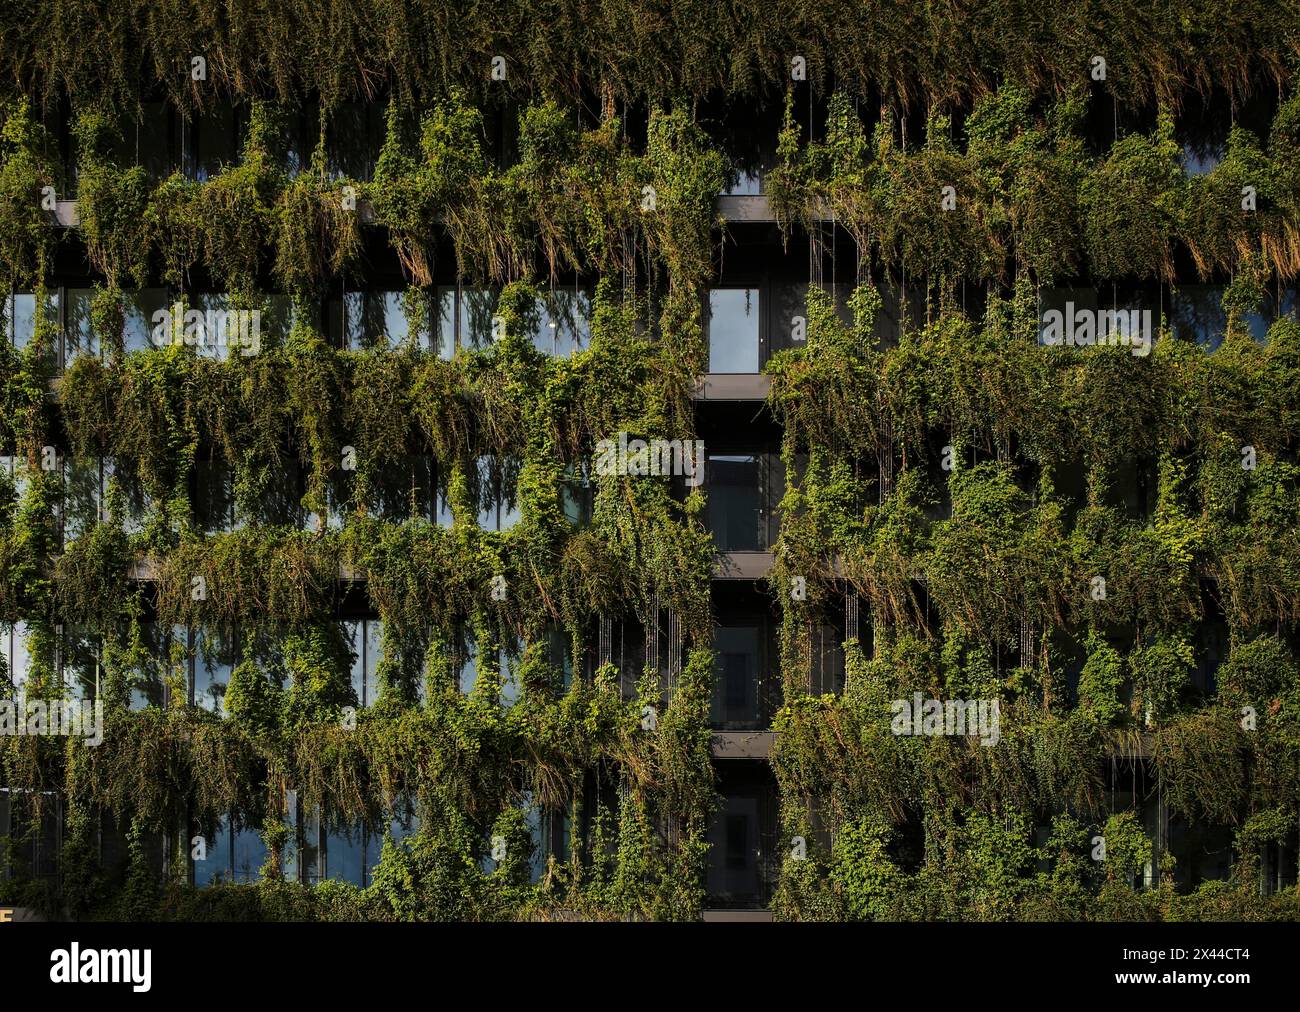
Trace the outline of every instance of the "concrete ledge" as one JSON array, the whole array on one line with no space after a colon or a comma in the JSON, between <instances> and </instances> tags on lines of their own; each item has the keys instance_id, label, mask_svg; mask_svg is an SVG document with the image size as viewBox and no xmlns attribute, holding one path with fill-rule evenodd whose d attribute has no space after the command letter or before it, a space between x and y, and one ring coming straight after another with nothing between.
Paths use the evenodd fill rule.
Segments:
<instances>
[{"instance_id":1,"label":"concrete ledge","mask_svg":"<svg viewBox=\"0 0 1300 1012\"><path fill-rule=\"evenodd\" d=\"M706 374L697 378L691 392L692 399L699 401L766 401L771 387L771 379L767 374L759 374Z\"/></svg>"},{"instance_id":2,"label":"concrete ledge","mask_svg":"<svg viewBox=\"0 0 1300 1012\"><path fill-rule=\"evenodd\" d=\"M706 923L774 923L774 918L771 910L753 910L741 909L737 910L719 909L702 911L702 921Z\"/></svg>"},{"instance_id":3,"label":"concrete ledge","mask_svg":"<svg viewBox=\"0 0 1300 1012\"><path fill-rule=\"evenodd\" d=\"M775 223L777 219L767 195L759 195L723 195L716 198L715 206L719 214L729 223Z\"/></svg>"},{"instance_id":4,"label":"concrete ledge","mask_svg":"<svg viewBox=\"0 0 1300 1012\"><path fill-rule=\"evenodd\" d=\"M720 554L715 563L714 578L720 580L756 580L765 579L771 571L774 564L774 552L733 552Z\"/></svg>"},{"instance_id":5,"label":"concrete ledge","mask_svg":"<svg viewBox=\"0 0 1300 1012\"><path fill-rule=\"evenodd\" d=\"M770 755L776 734L772 731L752 732L716 731L711 734L711 754L716 759L766 759Z\"/></svg>"},{"instance_id":6,"label":"concrete ledge","mask_svg":"<svg viewBox=\"0 0 1300 1012\"><path fill-rule=\"evenodd\" d=\"M767 195L732 195L716 197L715 207L721 217L728 223L775 223L777 219ZM73 227L80 224L76 200L57 200L52 223L64 227ZM373 207L368 200L357 199L357 211L361 221L367 224L373 223L375 219Z\"/></svg>"}]
</instances>

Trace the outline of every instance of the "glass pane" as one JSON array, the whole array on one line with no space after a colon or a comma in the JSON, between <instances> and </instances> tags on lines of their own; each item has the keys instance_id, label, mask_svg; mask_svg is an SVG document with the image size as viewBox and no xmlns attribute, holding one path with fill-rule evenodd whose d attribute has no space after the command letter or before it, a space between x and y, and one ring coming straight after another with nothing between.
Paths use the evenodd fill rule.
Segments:
<instances>
[{"instance_id":1,"label":"glass pane","mask_svg":"<svg viewBox=\"0 0 1300 1012\"><path fill-rule=\"evenodd\" d=\"M185 136L190 155L191 171L192 178L200 182L205 182L216 176L222 168L236 162L238 147L235 126L235 113L232 105L225 102L216 102L211 104L190 123L186 125Z\"/></svg>"},{"instance_id":2,"label":"glass pane","mask_svg":"<svg viewBox=\"0 0 1300 1012\"><path fill-rule=\"evenodd\" d=\"M105 458L102 463L102 479L103 495L102 517L105 522L110 520L120 525L126 534L133 535L143 532L151 504L148 496L133 469L126 467L119 470L116 460ZM121 489L124 502L124 516L110 516L108 492L115 482Z\"/></svg>"},{"instance_id":3,"label":"glass pane","mask_svg":"<svg viewBox=\"0 0 1300 1012\"><path fill-rule=\"evenodd\" d=\"M359 705L363 703L365 686L364 624L362 619L343 621L344 640L352 653L352 659L350 672L351 686Z\"/></svg>"},{"instance_id":4,"label":"glass pane","mask_svg":"<svg viewBox=\"0 0 1300 1012\"><path fill-rule=\"evenodd\" d=\"M205 533L219 533L235 529L236 511L232 470L222 463L210 461L195 462L193 471L195 493L194 504L195 518Z\"/></svg>"},{"instance_id":5,"label":"glass pane","mask_svg":"<svg viewBox=\"0 0 1300 1012\"><path fill-rule=\"evenodd\" d=\"M164 689L163 674L169 667L174 628L151 621L140 622L140 645L146 655L131 673L131 692L130 709L140 710L149 706L162 707L164 703ZM183 635L185 627L180 627Z\"/></svg>"},{"instance_id":6,"label":"glass pane","mask_svg":"<svg viewBox=\"0 0 1300 1012\"><path fill-rule=\"evenodd\" d=\"M260 871L267 859L267 850L260 833L252 829L245 828L235 834L233 842L233 881L245 883L257 882L261 877Z\"/></svg>"},{"instance_id":7,"label":"glass pane","mask_svg":"<svg viewBox=\"0 0 1300 1012\"><path fill-rule=\"evenodd\" d=\"M98 337L93 333L91 309L94 293L92 289L84 288L69 288L67 292L67 307L64 330L65 352L65 363L70 364L80 355L98 356L100 352Z\"/></svg>"},{"instance_id":8,"label":"glass pane","mask_svg":"<svg viewBox=\"0 0 1300 1012\"><path fill-rule=\"evenodd\" d=\"M436 317L434 331L437 343L436 347L428 349L443 359L449 359L453 356L456 345L456 288L441 286L436 289L434 312Z\"/></svg>"},{"instance_id":9,"label":"glass pane","mask_svg":"<svg viewBox=\"0 0 1300 1012\"><path fill-rule=\"evenodd\" d=\"M158 288L126 292L123 296L124 321L123 342L125 352L141 351L157 346L164 346L169 342L166 326L162 316L167 307L167 294L165 289ZM155 343L155 328L159 326L161 321L163 328Z\"/></svg>"},{"instance_id":10,"label":"glass pane","mask_svg":"<svg viewBox=\"0 0 1300 1012\"><path fill-rule=\"evenodd\" d=\"M196 652L194 662L194 706L224 716L224 696L235 662L236 651L233 637L225 630L200 629L196 638Z\"/></svg>"},{"instance_id":11,"label":"glass pane","mask_svg":"<svg viewBox=\"0 0 1300 1012\"><path fill-rule=\"evenodd\" d=\"M726 195L758 195L762 193L762 185L760 172L753 170L744 170L736 173L733 181L725 190Z\"/></svg>"},{"instance_id":12,"label":"glass pane","mask_svg":"<svg viewBox=\"0 0 1300 1012\"><path fill-rule=\"evenodd\" d=\"M359 825L353 826L336 826L331 828L326 837L325 852L327 878L353 883L359 886L364 885L365 854L363 828Z\"/></svg>"},{"instance_id":13,"label":"glass pane","mask_svg":"<svg viewBox=\"0 0 1300 1012\"><path fill-rule=\"evenodd\" d=\"M757 373L759 369L759 293L757 289L715 289L710 291L709 300L710 315L709 322L710 357L709 372L714 373Z\"/></svg>"},{"instance_id":14,"label":"glass pane","mask_svg":"<svg viewBox=\"0 0 1300 1012\"><path fill-rule=\"evenodd\" d=\"M714 543L720 551L759 551L763 546L759 538L761 517L760 458L755 455L710 455L707 459L708 505L708 521L714 537Z\"/></svg>"},{"instance_id":15,"label":"glass pane","mask_svg":"<svg viewBox=\"0 0 1300 1012\"><path fill-rule=\"evenodd\" d=\"M9 626L0 626L0 641L3 645L5 668L16 695L21 696L25 691L25 686L30 673L31 657L27 642L28 630L25 622L19 621Z\"/></svg>"},{"instance_id":16,"label":"glass pane","mask_svg":"<svg viewBox=\"0 0 1300 1012\"><path fill-rule=\"evenodd\" d=\"M533 344L542 352L558 357L566 357L587 347L590 334L590 304L588 294L583 290L571 288L559 288L547 293L538 305L539 315L538 327L533 336Z\"/></svg>"},{"instance_id":17,"label":"glass pane","mask_svg":"<svg viewBox=\"0 0 1300 1012\"><path fill-rule=\"evenodd\" d=\"M171 174L173 168L170 157L169 130L170 110L165 102L142 102L137 116L124 116L122 135L114 146L114 160L123 166L142 165L155 182Z\"/></svg>"},{"instance_id":18,"label":"glass pane","mask_svg":"<svg viewBox=\"0 0 1300 1012\"><path fill-rule=\"evenodd\" d=\"M34 339L37 319L35 295L31 293L16 293L9 298L6 316L7 330L14 346L20 350L26 348ZM52 325L57 324L59 304L57 291L51 291L45 296L44 319Z\"/></svg>"},{"instance_id":19,"label":"glass pane","mask_svg":"<svg viewBox=\"0 0 1300 1012\"><path fill-rule=\"evenodd\" d=\"M522 689L519 683L518 666L518 659L522 650L522 644L517 642L510 648L502 647L499 652L499 669L502 680L502 686L500 696L502 705L509 709L519 701Z\"/></svg>"},{"instance_id":20,"label":"glass pane","mask_svg":"<svg viewBox=\"0 0 1300 1012\"><path fill-rule=\"evenodd\" d=\"M477 288L464 288L460 295L460 316L459 331L462 345L475 350L489 349L493 342L493 328L492 319L496 311L497 296L493 290Z\"/></svg>"},{"instance_id":21,"label":"glass pane","mask_svg":"<svg viewBox=\"0 0 1300 1012\"><path fill-rule=\"evenodd\" d=\"M379 667L383 659L382 638L382 620L377 619L366 619L364 623L365 632L366 669L363 701L365 705L372 705L378 700L380 693Z\"/></svg>"},{"instance_id":22,"label":"glass pane","mask_svg":"<svg viewBox=\"0 0 1300 1012\"><path fill-rule=\"evenodd\" d=\"M62 518L64 544L69 544L92 530L102 515L102 475L99 459L64 460L64 492Z\"/></svg>"},{"instance_id":23,"label":"glass pane","mask_svg":"<svg viewBox=\"0 0 1300 1012\"><path fill-rule=\"evenodd\" d=\"M756 626L719 626L714 633L714 649L717 655L715 685L711 718L716 725L722 726L735 723L751 723L759 719L757 683L759 660L760 628Z\"/></svg>"},{"instance_id":24,"label":"glass pane","mask_svg":"<svg viewBox=\"0 0 1300 1012\"><path fill-rule=\"evenodd\" d=\"M1175 290L1171 297L1171 328L1176 338L1194 342L1205 346L1212 351L1222 343L1226 329L1226 315L1222 303L1224 290L1221 286L1205 285L1184 285Z\"/></svg>"},{"instance_id":25,"label":"glass pane","mask_svg":"<svg viewBox=\"0 0 1300 1012\"><path fill-rule=\"evenodd\" d=\"M194 868L194 881L196 886L204 886L228 880L229 874L229 819L223 815L213 829L207 831L199 830L205 841L205 854L201 859L192 857Z\"/></svg>"},{"instance_id":26,"label":"glass pane","mask_svg":"<svg viewBox=\"0 0 1300 1012\"><path fill-rule=\"evenodd\" d=\"M405 293L398 291L379 291L362 294L357 292L350 309L360 309L362 315L360 323L359 347L381 346L395 349L401 346L407 339L409 331L407 319L403 307Z\"/></svg>"},{"instance_id":27,"label":"glass pane","mask_svg":"<svg viewBox=\"0 0 1300 1012\"><path fill-rule=\"evenodd\" d=\"M813 627L811 634L811 671L812 679L811 692L816 695L837 693L843 690L845 679L845 661L840 628L830 625L818 625Z\"/></svg>"},{"instance_id":28,"label":"glass pane","mask_svg":"<svg viewBox=\"0 0 1300 1012\"><path fill-rule=\"evenodd\" d=\"M312 884L319 880L321 852L320 843L320 820L317 812L305 812L303 818L303 831L301 839L300 862L303 883Z\"/></svg>"},{"instance_id":29,"label":"glass pane","mask_svg":"<svg viewBox=\"0 0 1300 1012\"><path fill-rule=\"evenodd\" d=\"M77 700L93 700L99 695L99 663L98 640L86 630L69 626L64 629L62 644L62 660L64 688L70 698Z\"/></svg>"},{"instance_id":30,"label":"glass pane","mask_svg":"<svg viewBox=\"0 0 1300 1012\"><path fill-rule=\"evenodd\" d=\"M473 689L477 681L477 668L476 659L477 645L472 636L464 634L460 650L461 662L459 672L459 688L462 693L468 695Z\"/></svg>"}]
</instances>

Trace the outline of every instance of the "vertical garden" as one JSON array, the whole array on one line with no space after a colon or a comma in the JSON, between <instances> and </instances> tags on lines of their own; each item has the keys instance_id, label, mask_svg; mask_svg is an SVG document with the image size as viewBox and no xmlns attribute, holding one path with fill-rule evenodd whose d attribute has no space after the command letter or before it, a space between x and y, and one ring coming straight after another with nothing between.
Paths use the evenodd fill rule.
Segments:
<instances>
[{"instance_id":1,"label":"vertical garden","mask_svg":"<svg viewBox=\"0 0 1300 1012\"><path fill-rule=\"evenodd\" d=\"M0 722L0 900L74 918L478 920L568 918L697 920L707 907L720 793L714 718L719 553L709 524L711 484L592 470L601 439L697 439L700 377L710 372L709 290L729 280L737 233L765 227L800 286L801 336L767 356L765 416L780 433L780 527L760 586L774 616L772 746L760 760L780 808L765 847L778 919L1295 919L1300 838L1300 11L1261 2L1049 5L591 0L468 8L421 0L13 2L0 21L0 632L0 698L102 703L102 744ZM1061 294L1155 313L1150 350L1043 342L1043 309ZM997 701L1001 739L897 735L891 705L916 695ZM755 167L718 126L751 110L763 159L762 225L729 221L718 198ZM209 355L156 322L212 312L259 314L258 345ZM307 873L325 824L362 833L369 866L359 882ZM842 683L817 691L812 636L824 608L859 616L837 639ZM257 855L253 874L198 885L195 854L240 839ZM565 331L555 292L583 290L582 347L559 355L537 337ZM1172 307L1189 290L1214 292L1206 340L1187 338ZM204 706L195 686L213 651L212 629L230 652L217 706ZM1190 158L1186 124L1198 114L1226 127L1212 158ZM1176 842L1225 854L1219 874L1192 873ZM483 340L462 340L468 292L483 293ZM373 644L348 631L356 615L374 623ZM631 649L610 649L612 629L634 630ZM369 291L391 295L372 320ZM363 165L338 155L371 144Z\"/></svg>"}]
</instances>

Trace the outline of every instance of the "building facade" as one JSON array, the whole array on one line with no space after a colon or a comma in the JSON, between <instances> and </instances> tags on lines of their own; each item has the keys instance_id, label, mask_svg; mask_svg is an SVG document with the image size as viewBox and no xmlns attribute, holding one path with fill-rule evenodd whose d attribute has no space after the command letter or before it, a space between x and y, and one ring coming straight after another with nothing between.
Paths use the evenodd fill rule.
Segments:
<instances>
[{"instance_id":1,"label":"building facade","mask_svg":"<svg viewBox=\"0 0 1300 1012\"><path fill-rule=\"evenodd\" d=\"M1300 114L1295 51L1295 13L1248 6L1212 30L1145 21L1139 46L1106 19L1043 13L1033 33L993 9L959 18L831 3L733 22L704 4L582 4L578 22L507 5L491 26L419 4L401 24L386 5L359 2L348 30L307 5L173 4L184 27L86 16L78 38L5 16L0 81L0 271L4 272L0 464L0 899L63 917L434 919L566 918L993 919L1296 917L1300 853L1300 569L1300 292ZM50 715L74 707L99 730L81 735Z\"/></svg>"}]
</instances>

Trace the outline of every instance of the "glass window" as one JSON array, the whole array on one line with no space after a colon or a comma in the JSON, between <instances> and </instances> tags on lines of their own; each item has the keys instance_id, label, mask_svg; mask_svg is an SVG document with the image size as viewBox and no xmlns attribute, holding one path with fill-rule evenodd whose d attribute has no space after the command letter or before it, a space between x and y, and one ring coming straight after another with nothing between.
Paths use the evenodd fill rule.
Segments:
<instances>
[{"instance_id":1,"label":"glass window","mask_svg":"<svg viewBox=\"0 0 1300 1012\"><path fill-rule=\"evenodd\" d=\"M489 456L481 456L477 459L478 479L478 500L479 506L478 525L482 530L507 531L518 522L520 515L516 500L519 462L511 457L504 460Z\"/></svg>"},{"instance_id":2,"label":"glass window","mask_svg":"<svg viewBox=\"0 0 1300 1012\"><path fill-rule=\"evenodd\" d=\"M190 851L194 872L194 883L197 888L230 880L230 821L228 816L222 816L211 829L201 829L198 834L204 838L203 857L194 857L194 848L191 843Z\"/></svg>"},{"instance_id":3,"label":"glass window","mask_svg":"<svg viewBox=\"0 0 1300 1012\"><path fill-rule=\"evenodd\" d=\"M226 293L201 293L194 296L193 309L204 314L203 327L195 328L194 347L197 356L224 361L230 357L230 345L238 330L236 318L233 314L235 308ZM191 329L187 318L185 334L187 343L190 339Z\"/></svg>"},{"instance_id":4,"label":"glass window","mask_svg":"<svg viewBox=\"0 0 1300 1012\"><path fill-rule=\"evenodd\" d=\"M581 528L590 523L593 506L593 490L587 472L585 463L579 467L569 466L566 470L566 475L561 485L561 507L567 521L574 527Z\"/></svg>"},{"instance_id":5,"label":"glass window","mask_svg":"<svg viewBox=\"0 0 1300 1012\"><path fill-rule=\"evenodd\" d=\"M330 175L336 179L346 178L368 182L372 177L376 162L383 143L386 125L385 109L381 103L362 101L343 102L334 112L328 130L327 155Z\"/></svg>"},{"instance_id":6,"label":"glass window","mask_svg":"<svg viewBox=\"0 0 1300 1012\"><path fill-rule=\"evenodd\" d=\"M460 290L457 330L461 344L475 350L485 350L491 347L494 340L493 319L497 310L497 294L494 290L482 288L464 288Z\"/></svg>"},{"instance_id":7,"label":"glass window","mask_svg":"<svg viewBox=\"0 0 1300 1012\"><path fill-rule=\"evenodd\" d=\"M0 625L0 653L3 657L6 674L17 695L22 696L30 673L31 659L28 643L28 628L25 622L19 621L9 625Z\"/></svg>"},{"instance_id":8,"label":"glass window","mask_svg":"<svg viewBox=\"0 0 1300 1012\"><path fill-rule=\"evenodd\" d=\"M435 289L434 304L434 325L432 335L437 346L431 346L427 349L446 361L453 357L457 343L456 337L457 291L454 287L440 286Z\"/></svg>"},{"instance_id":9,"label":"glass window","mask_svg":"<svg viewBox=\"0 0 1300 1012\"><path fill-rule=\"evenodd\" d=\"M20 350L25 349L35 338L37 318L36 309L36 296L32 293L14 293L5 300L5 330L14 347ZM57 326L59 307L59 295L57 289L46 293L44 312L44 319L52 326Z\"/></svg>"},{"instance_id":10,"label":"glass window","mask_svg":"<svg viewBox=\"0 0 1300 1012\"><path fill-rule=\"evenodd\" d=\"M494 290L483 288L468 288L457 286L439 286L435 292L436 335L437 347L429 349L445 359L450 359L458 347L473 350L485 350L491 347L493 340L492 318L496 312L497 296Z\"/></svg>"},{"instance_id":11,"label":"glass window","mask_svg":"<svg viewBox=\"0 0 1300 1012\"><path fill-rule=\"evenodd\" d=\"M203 628L196 633L194 660L193 700L194 706L225 716L224 699L226 689L237 660L237 647L234 636L229 630Z\"/></svg>"},{"instance_id":12,"label":"glass window","mask_svg":"<svg viewBox=\"0 0 1300 1012\"><path fill-rule=\"evenodd\" d=\"M103 516L103 477L101 463L98 458L78 459L63 458L62 462L63 494L60 518L64 545L70 544L91 531Z\"/></svg>"},{"instance_id":13,"label":"glass window","mask_svg":"<svg viewBox=\"0 0 1300 1012\"><path fill-rule=\"evenodd\" d=\"M445 516L449 527L450 511L445 492L438 482L438 470L432 457L425 455L407 455L390 462L380 468L374 485L372 509L385 519L400 521L417 518L442 522Z\"/></svg>"},{"instance_id":14,"label":"glass window","mask_svg":"<svg viewBox=\"0 0 1300 1012\"><path fill-rule=\"evenodd\" d=\"M165 340L156 345L154 338L154 330L157 325L156 314L167 309L167 290L160 288L123 292L124 323L123 336L123 347L125 352L141 351L167 344L166 331L162 332Z\"/></svg>"},{"instance_id":15,"label":"glass window","mask_svg":"<svg viewBox=\"0 0 1300 1012\"><path fill-rule=\"evenodd\" d=\"M100 684L99 640L88 631L74 626L64 626L61 641L61 663L64 689L69 698L76 700L92 700L98 697Z\"/></svg>"},{"instance_id":16,"label":"glass window","mask_svg":"<svg viewBox=\"0 0 1300 1012\"><path fill-rule=\"evenodd\" d=\"M321 822L318 812L303 812L303 827L299 860L301 868L302 881L307 884L313 884L320 879L323 850L321 838Z\"/></svg>"},{"instance_id":17,"label":"glass window","mask_svg":"<svg viewBox=\"0 0 1300 1012\"><path fill-rule=\"evenodd\" d=\"M1190 176L1199 176L1209 174L1221 161L1224 154L1222 144L1210 141L1201 143L1185 143L1182 149L1181 160L1184 172Z\"/></svg>"},{"instance_id":18,"label":"glass window","mask_svg":"<svg viewBox=\"0 0 1300 1012\"><path fill-rule=\"evenodd\" d=\"M139 655L137 664L130 676L131 690L130 709L141 710L149 706L162 707L165 702L164 676L170 670L174 643L182 653L187 650L188 632L185 626L168 626L152 621L139 622Z\"/></svg>"},{"instance_id":19,"label":"glass window","mask_svg":"<svg viewBox=\"0 0 1300 1012\"><path fill-rule=\"evenodd\" d=\"M763 193L762 174L756 169L746 169L733 173L723 195L736 196L744 196L759 195Z\"/></svg>"},{"instance_id":20,"label":"glass window","mask_svg":"<svg viewBox=\"0 0 1300 1012\"><path fill-rule=\"evenodd\" d=\"M344 639L350 649L352 660L350 671L350 683L359 705L364 705L365 691L365 636L363 618L343 621Z\"/></svg>"},{"instance_id":21,"label":"glass window","mask_svg":"<svg viewBox=\"0 0 1300 1012\"><path fill-rule=\"evenodd\" d=\"M222 462L209 460L196 462L193 467L194 494L193 507L196 521L204 532L210 534L232 531L242 525L238 514L234 491L233 471Z\"/></svg>"},{"instance_id":22,"label":"glass window","mask_svg":"<svg viewBox=\"0 0 1300 1012\"><path fill-rule=\"evenodd\" d=\"M761 627L754 625L737 626L717 626L714 633L714 648L716 655L716 677L711 718L715 725L721 727L737 724L751 724L759 721L758 692L758 679L760 660Z\"/></svg>"},{"instance_id":23,"label":"glass window","mask_svg":"<svg viewBox=\"0 0 1300 1012\"><path fill-rule=\"evenodd\" d=\"M1052 337L1047 336L1049 327L1058 327L1056 314L1060 314L1060 325L1068 328L1070 315L1081 310L1094 314L1098 308L1098 292L1091 288L1043 288L1040 294L1039 303L1039 344L1062 343L1055 339L1060 336L1054 329Z\"/></svg>"},{"instance_id":24,"label":"glass window","mask_svg":"<svg viewBox=\"0 0 1300 1012\"><path fill-rule=\"evenodd\" d=\"M467 695L471 693L477 682L477 665L476 661L477 645L473 636L466 631L462 631L460 643L456 652L460 660L458 678L458 685L461 693Z\"/></svg>"},{"instance_id":25,"label":"glass window","mask_svg":"<svg viewBox=\"0 0 1300 1012\"><path fill-rule=\"evenodd\" d=\"M810 692L815 695L832 694L842 692L845 681L845 662L842 631L838 626L826 624L814 624L810 631L811 669L811 681Z\"/></svg>"},{"instance_id":26,"label":"glass window","mask_svg":"<svg viewBox=\"0 0 1300 1012\"><path fill-rule=\"evenodd\" d=\"M530 881L535 884L541 881L546 872L550 858L554 857L557 863L565 863L569 858L568 844L571 826L571 821L567 812L544 808L535 802L529 792L524 799L524 811L531 849L530 862Z\"/></svg>"},{"instance_id":27,"label":"glass window","mask_svg":"<svg viewBox=\"0 0 1300 1012\"><path fill-rule=\"evenodd\" d=\"M169 134L170 111L166 102L141 102L137 113L124 115L122 133L114 146L113 157L118 164L125 166L141 165L155 182L165 178L173 172Z\"/></svg>"},{"instance_id":28,"label":"glass window","mask_svg":"<svg viewBox=\"0 0 1300 1012\"><path fill-rule=\"evenodd\" d=\"M15 503L20 502L28 489L30 481L28 474L28 466L25 458L11 455L2 455L0 459L0 471L13 483L14 497Z\"/></svg>"},{"instance_id":29,"label":"glass window","mask_svg":"<svg viewBox=\"0 0 1300 1012\"><path fill-rule=\"evenodd\" d=\"M763 521L759 455L734 455L708 454L706 471L708 487L708 520L716 546L721 552L758 551L765 547L760 536Z\"/></svg>"},{"instance_id":30,"label":"glass window","mask_svg":"<svg viewBox=\"0 0 1300 1012\"><path fill-rule=\"evenodd\" d=\"M406 291L346 292L330 300L328 307L328 324L330 336L340 347L355 351L377 346L398 349L410 338L410 324L406 312ZM428 345L428 324L421 324L414 338L419 345Z\"/></svg>"},{"instance_id":31,"label":"glass window","mask_svg":"<svg viewBox=\"0 0 1300 1012\"><path fill-rule=\"evenodd\" d=\"M92 325L92 304L95 290L88 288L69 288L66 292L66 309L64 325L64 365L69 365L80 355L95 357L100 355L99 341Z\"/></svg>"},{"instance_id":32,"label":"glass window","mask_svg":"<svg viewBox=\"0 0 1300 1012\"><path fill-rule=\"evenodd\" d=\"M521 641L515 640L511 645L500 647L498 661L502 684L500 699L503 706L511 709L518 701L522 691L520 679L520 660L523 648Z\"/></svg>"},{"instance_id":33,"label":"glass window","mask_svg":"<svg viewBox=\"0 0 1300 1012\"><path fill-rule=\"evenodd\" d=\"M228 102L213 101L190 121L183 120L181 125L187 177L199 182L206 182L218 175L222 169L237 162L239 148L234 107Z\"/></svg>"},{"instance_id":34,"label":"glass window","mask_svg":"<svg viewBox=\"0 0 1300 1012\"><path fill-rule=\"evenodd\" d=\"M547 354L556 357L567 357L586 348L590 338L591 307L589 293L579 288L568 287L553 289L546 293L538 304L538 322L532 338L535 347Z\"/></svg>"},{"instance_id":35,"label":"glass window","mask_svg":"<svg viewBox=\"0 0 1300 1012\"><path fill-rule=\"evenodd\" d=\"M365 834L362 826L336 824L331 826L325 837L325 877L365 886L366 857Z\"/></svg>"},{"instance_id":36,"label":"glass window","mask_svg":"<svg viewBox=\"0 0 1300 1012\"><path fill-rule=\"evenodd\" d=\"M150 499L133 469L126 466L120 468L113 458L103 458L101 463L102 481L102 497L101 520L105 522L111 521L119 524L127 535L139 534L144 531L146 518L151 507ZM125 515L118 517L110 514L108 491L114 482L121 489Z\"/></svg>"},{"instance_id":37,"label":"glass window","mask_svg":"<svg viewBox=\"0 0 1300 1012\"><path fill-rule=\"evenodd\" d=\"M563 628L557 624L549 623L546 629L547 661L561 672L561 688L566 691L572 685L574 672L573 657L570 640Z\"/></svg>"},{"instance_id":38,"label":"glass window","mask_svg":"<svg viewBox=\"0 0 1300 1012\"><path fill-rule=\"evenodd\" d=\"M418 827L418 819L414 813L408 810L392 815L384 834L367 833L367 856L366 885L372 882L376 870L381 863L384 844L390 838L396 845L416 834Z\"/></svg>"},{"instance_id":39,"label":"glass window","mask_svg":"<svg viewBox=\"0 0 1300 1012\"><path fill-rule=\"evenodd\" d=\"M261 880L261 870L267 859L268 852L261 834L252 828L243 828L234 834L232 842L232 881L243 883L252 883Z\"/></svg>"},{"instance_id":40,"label":"glass window","mask_svg":"<svg viewBox=\"0 0 1300 1012\"><path fill-rule=\"evenodd\" d=\"M360 697L364 705L372 705L378 700L380 693L379 667L383 659L382 620L376 618L364 620L365 646L365 671L364 696Z\"/></svg>"},{"instance_id":41,"label":"glass window","mask_svg":"<svg viewBox=\"0 0 1300 1012\"><path fill-rule=\"evenodd\" d=\"M758 373L760 365L760 333L759 322L760 296L757 288L735 288L731 289L712 289L709 294L709 313L710 373Z\"/></svg>"}]
</instances>

